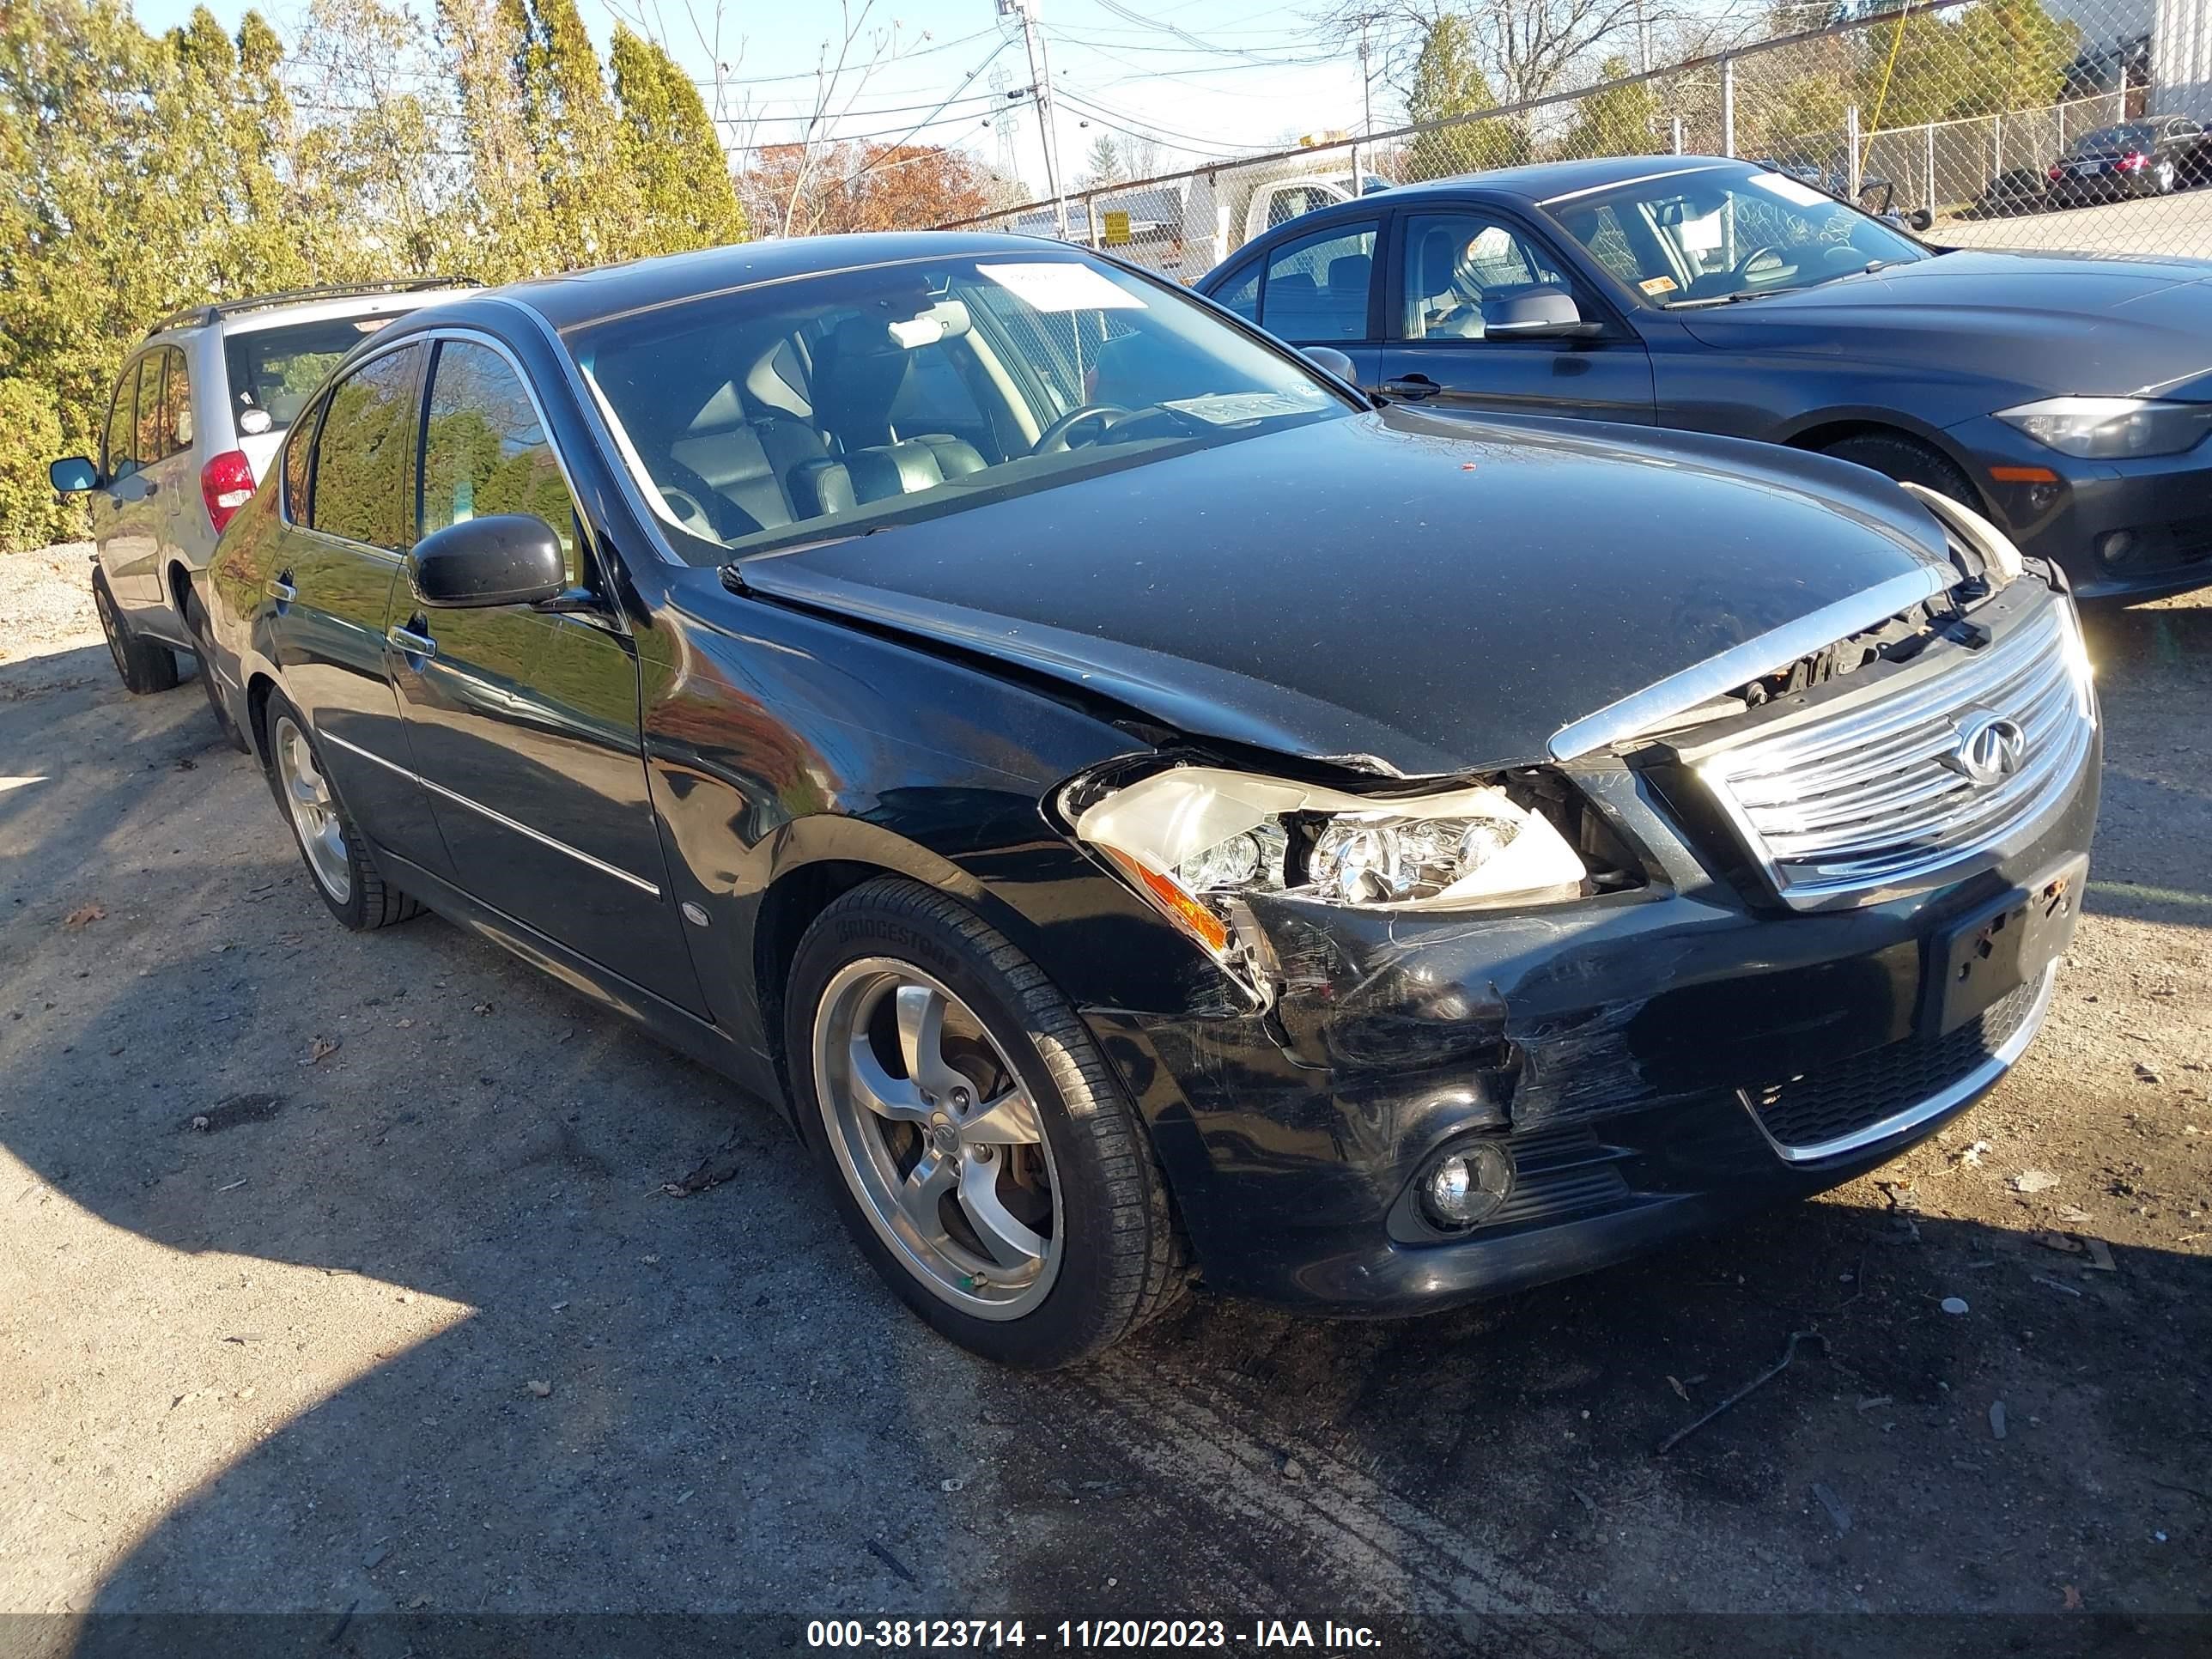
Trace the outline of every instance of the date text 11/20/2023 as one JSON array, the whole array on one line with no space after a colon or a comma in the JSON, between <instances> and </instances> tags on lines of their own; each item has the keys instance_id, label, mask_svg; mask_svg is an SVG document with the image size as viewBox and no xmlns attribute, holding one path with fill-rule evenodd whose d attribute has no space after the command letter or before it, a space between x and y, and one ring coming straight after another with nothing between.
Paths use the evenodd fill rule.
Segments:
<instances>
[{"instance_id":1,"label":"date text 11/20/2023","mask_svg":"<svg viewBox=\"0 0 2212 1659\"><path fill-rule=\"evenodd\" d=\"M886 1650L997 1650L1036 1646L1079 1650L1240 1648L1250 1650L1296 1650L1319 1654L1380 1651L1381 1635L1370 1626L1323 1620L1258 1620L1239 1627L1220 1620L1116 1619L1067 1620L1032 1625L1023 1620L907 1619L868 1620L849 1619L808 1621L805 1635L810 1649Z\"/></svg>"}]
</instances>

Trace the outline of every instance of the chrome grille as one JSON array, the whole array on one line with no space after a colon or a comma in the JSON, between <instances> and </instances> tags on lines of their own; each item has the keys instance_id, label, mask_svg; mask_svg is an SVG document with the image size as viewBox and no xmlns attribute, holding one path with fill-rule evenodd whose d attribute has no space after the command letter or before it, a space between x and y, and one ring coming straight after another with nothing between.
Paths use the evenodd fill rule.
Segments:
<instances>
[{"instance_id":1,"label":"chrome grille","mask_svg":"<svg viewBox=\"0 0 2212 1659\"><path fill-rule=\"evenodd\" d=\"M1980 652L1938 646L1953 665L1917 678L1873 702L1720 750L1697 769L1786 902L1802 909L1863 902L1954 875L2064 800L2075 784L2092 742L2095 716L2086 657L2070 605L2061 600L2044 605ZM2019 729L2017 769L1979 781L1961 768L1961 737L1993 719Z\"/></svg>"}]
</instances>

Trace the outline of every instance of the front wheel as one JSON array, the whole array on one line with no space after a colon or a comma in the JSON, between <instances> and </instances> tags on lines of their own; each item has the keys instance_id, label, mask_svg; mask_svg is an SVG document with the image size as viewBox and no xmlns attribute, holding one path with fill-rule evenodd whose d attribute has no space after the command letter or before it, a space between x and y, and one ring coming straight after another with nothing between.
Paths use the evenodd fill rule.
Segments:
<instances>
[{"instance_id":1,"label":"front wheel","mask_svg":"<svg viewBox=\"0 0 2212 1659\"><path fill-rule=\"evenodd\" d=\"M1828 445L1822 453L1867 467L1900 483L1914 483L1980 513L1984 507L1971 480L1958 466L1930 446L1902 434L1871 431Z\"/></svg>"},{"instance_id":2,"label":"front wheel","mask_svg":"<svg viewBox=\"0 0 2212 1659\"><path fill-rule=\"evenodd\" d=\"M916 1313L951 1340L993 1360L1028 1370L1062 1366L1097 1353L1173 1303L1188 1277L1167 1192L1144 1129L1080 1018L1037 966L971 911L922 885L887 878L856 887L829 905L799 944L785 1003L787 1050L801 1130L827 1173L849 1231L875 1267Z\"/></svg>"}]
</instances>

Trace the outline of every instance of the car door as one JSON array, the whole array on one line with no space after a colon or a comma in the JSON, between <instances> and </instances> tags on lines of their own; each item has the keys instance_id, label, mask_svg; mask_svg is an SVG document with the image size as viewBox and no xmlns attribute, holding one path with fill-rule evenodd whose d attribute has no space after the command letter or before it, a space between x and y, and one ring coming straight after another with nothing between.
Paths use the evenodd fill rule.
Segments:
<instances>
[{"instance_id":1,"label":"car door","mask_svg":"<svg viewBox=\"0 0 2212 1659\"><path fill-rule=\"evenodd\" d=\"M1243 281L1228 283L1214 297L1285 342L1298 346L1327 345L1352 357L1362 384L1371 384L1379 367L1379 349L1372 322L1372 291L1382 226L1379 216L1337 222L1273 246ZM1256 278L1257 286L1247 302L1242 290Z\"/></svg>"},{"instance_id":2,"label":"car door","mask_svg":"<svg viewBox=\"0 0 2212 1659\"><path fill-rule=\"evenodd\" d=\"M475 897L643 988L699 1014L707 1012L667 884L656 816L648 796L641 729L639 672L635 647L584 532L565 471L516 362L487 337L443 336L435 343L423 428L419 531L424 536L468 518L520 512L553 526L570 558L573 602L554 610L520 605L441 610L422 606L404 585L395 598L389 662L404 707L413 764L427 786L461 886Z\"/></svg>"},{"instance_id":3,"label":"car door","mask_svg":"<svg viewBox=\"0 0 2212 1659\"><path fill-rule=\"evenodd\" d=\"M156 483L152 525L155 544L149 600L155 605L170 608L179 631L184 628L181 613L176 611L166 574L175 562L194 565L193 549L204 544L211 533L197 475L191 383L186 356L179 348L163 348L160 412L156 425L161 455L148 470Z\"/></svg>"},{"instance_id":4,"label":"car door","mask_svg":"<svg viewBox=\"0 0 2212 1659\"><path fill-rule=\"evenodd\" d=\"M161 380L165 351L158 348L143 352L134 362L132 376L136 386L130 469L111 478L106 492L111 505L106 534L98 546L115 600L127 612L143 611L159 599L158 567L163 515L167 513L162 463Z\"/></svg>"},{"instance_id":5,"label":"car door","mask_svg":"<svg viewBox=\"0 0 2212 1659\"><path fill-rule=\"evenodd\" d=\"M291 525L267 592L276 610L272 632L287 691L309 720L337 793L364 834L382 847L443 877L453 871L425 791L414 776L397 698L386 667L386 614L402 557L413 543L413 464L424 346L418 342L381 353L355 366L292 431L283 512Z\"/></svg>"},{"instance_id":6,"label":"car door","mask_svg":"<svg viewBox=\"0 0 2212 1659\"><path fill-rule=\"evenodd\" d=\"M98 486L89 493L88 501L94 556L106 577L110 592L120 608L122 595L118 567L129 555L130 520L143 503L142 492L124 488L137 470L136 443L136 403L139 367L134 359L120 376L112 396L103 435Z\"/></svg>"},{"instance_id":7,"label":"car door","mask_svg":"<svg viewBox=\"0 0 2212 1659\"><path fill-rule=\"evenodd\" d=\"M1395 216L1390 295L1377 388L1392 398L1435 408L1652 423L1655 401L1650 360L1641 340L1528 228L1501 214L1473 206ZM1604 332L1589 338L1502 339L1485 336L1483 304L1547 288L1565 291L1575 300L1585 319L1601 321Z\"/></svg>"}]
</instances>

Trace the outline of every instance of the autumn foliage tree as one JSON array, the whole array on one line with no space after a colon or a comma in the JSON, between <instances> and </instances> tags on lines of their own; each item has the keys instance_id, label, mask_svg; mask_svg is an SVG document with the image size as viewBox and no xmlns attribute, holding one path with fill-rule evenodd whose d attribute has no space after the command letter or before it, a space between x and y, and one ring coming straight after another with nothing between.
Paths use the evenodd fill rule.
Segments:
<instances>
[{"instance_id":1,"label":"autumn foliage tree","mask_svg":"<svg viewBox=\"0 0 2212 1659\"><path fill-rule=\"evenodd\" d=\"M761 151L753 167L739 178L741 189L755 222L788 223L794 235L928 227L989 212L995 202L988 175L967 152L932 145L845 143L812 146L773 145Z\"/></svg>"}]
</instances>

